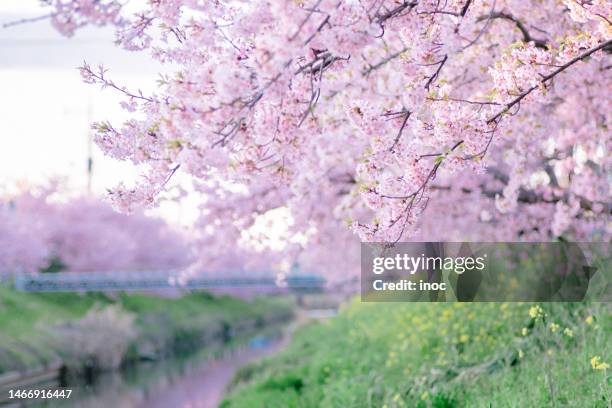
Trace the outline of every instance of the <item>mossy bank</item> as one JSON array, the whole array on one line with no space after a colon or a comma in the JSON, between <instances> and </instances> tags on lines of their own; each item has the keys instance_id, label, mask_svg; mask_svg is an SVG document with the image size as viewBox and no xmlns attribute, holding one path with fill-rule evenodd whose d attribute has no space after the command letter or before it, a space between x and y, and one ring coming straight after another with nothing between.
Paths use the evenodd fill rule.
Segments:
<instances>
[{"instance_id":1,"label":"mossy bank","mask_svg":"<svg viewBox=\"0 0 612 408\"><path fill-rule=\"evenodd\" d=\"M151 295L119 293L28 293L18 292L5 285L0 285L0 375L10 372L24 372L34 368L62 362L72 370L116 368L122 364L141 359L160 359L170 354L188 351L214 343L219 344L239 335L290 319L292 315L292 306L290 301L284 298L256 298L246 301L227 296L214 296L205 292L192 292L176 298L165 298Z\"/></svg>"}]
</instances>

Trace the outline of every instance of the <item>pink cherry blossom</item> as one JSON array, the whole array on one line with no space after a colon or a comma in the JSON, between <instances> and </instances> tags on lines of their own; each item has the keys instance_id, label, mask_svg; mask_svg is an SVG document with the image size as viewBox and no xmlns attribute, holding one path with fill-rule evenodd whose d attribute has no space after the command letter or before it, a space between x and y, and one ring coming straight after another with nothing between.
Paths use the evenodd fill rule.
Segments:
<instances>
[{"instance_id":1,"label":"pink cherry blossom","mask_svg":"<svg viewBox=\"0 0 612 408\"><path fill-rule=\"evenodd\" d=\"M262 215L277 209L288 209L292 219L288 240L300 237L299 250L286 252L313 260L340 242L405 240L412 239L549 240L561 234L571 239L610 239L612 231L610 220L610 104L612 31L610 1L555 0L531 1L520 0L474 1L325 0L232 2L181 0L147 2L135 15L120 10L118 2L53 1L53 24L67 36L85 24L116 26L118 42L127 49L140 50L172 68L174 74L165 76L157 88L143 93L112 81L112 72L83 65L84 79L123 94L133 117L124 124L97 123L97 143L109 156L147 166L141 182L128 188L122 185L110 194L118 208L131 211L154 204L176 170L191 175L203 198L201 227L204 237L222 237L223 243L233 242ZM351 229L359 238L348 238Z\"/></svg>"},{"instance_id":2,"label":"pink cherry blossom","mask_svg":"<svg viewBox=\"0 0 612 408\"><path fill-rule=\"evenodd\" d=\"M100 271L182 270L194 260L188 234L170 226L163 220L142 214L124 215L113 210L110 205L94 197L78 196L65 200L68 192L53 188L38 188L16 195L4 195L0 203L0 275L39 271L45 268L54 260L59 261L67 271L79 272Z\"/></svg>"}]
</instances>

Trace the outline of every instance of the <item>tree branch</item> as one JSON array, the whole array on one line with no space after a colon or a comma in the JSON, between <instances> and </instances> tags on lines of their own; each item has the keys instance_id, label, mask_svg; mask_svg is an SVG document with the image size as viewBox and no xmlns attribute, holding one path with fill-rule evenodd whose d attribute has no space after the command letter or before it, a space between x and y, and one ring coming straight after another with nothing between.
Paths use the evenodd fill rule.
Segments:
<instances>
[{"instance_id":1,"label":"tree branch","mask_svg":"<svg viewBox=\"0 0 612 408\"><path fill-rule=\"evenodd\" d=\"M501 12L494 12L488 16L479 18L478 21L482 21L484 19L502 19L507 20L514 23L516 27L520 30L523 36L523 41L527 43L533 42L536 47L544 49L547 49L547 45L546 41L538 39L533 38L529 32L524 24L518 19L512 15L507 13Z\"/></svg>"},{"instance_id":2,"label":"tree branch","mask_svg":"<svg viewBox=\"0 0 612 408\"><path fill-rule=\"evenodd\" d=\"M596 52L612 45L612 40L609 40L577 56L561 66L549 74L544 76L539 83L544 85L550 80L577 62L586 58ZM535 85L525 91L513 100L504 106L506 107L486 121L490 124L498 121L501 117L538 87L540 85Z\"/></svg>"}]
</instances>

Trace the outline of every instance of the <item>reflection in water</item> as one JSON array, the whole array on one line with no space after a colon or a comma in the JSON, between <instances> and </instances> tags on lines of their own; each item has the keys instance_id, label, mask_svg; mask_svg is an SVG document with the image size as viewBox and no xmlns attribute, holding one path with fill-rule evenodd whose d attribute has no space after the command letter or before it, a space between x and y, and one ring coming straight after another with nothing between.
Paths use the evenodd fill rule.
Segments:
<instances>
[{"instance_id":1,"label":"reflection in water","mask_svg":"<svg viewBox=\"0 0 612 408\"><path fill-rule=\"evenodd\" d=\"M187 356L179 356L158 362L143 362L130 367L120 372L107 373L97 376L91 384L77 383L69 384L65 386L74 390L71 400L40 401L21 406L35 407L130 408L182 407L197 408L215 408L221 400L225 388L239 368L252 361L269 355L284 347L289 338L283 336L280 329L276 328L250 338L213 348L209 347Z\"/></svg>"}]
</instances>

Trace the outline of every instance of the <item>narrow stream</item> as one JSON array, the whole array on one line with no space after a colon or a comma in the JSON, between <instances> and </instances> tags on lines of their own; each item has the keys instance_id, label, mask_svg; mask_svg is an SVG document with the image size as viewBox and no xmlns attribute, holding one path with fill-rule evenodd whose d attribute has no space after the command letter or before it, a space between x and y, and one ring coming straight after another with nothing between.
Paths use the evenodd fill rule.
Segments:
<instances>
[{"instance_id":1,"label":"narrow stream","mask_svg":"<svg viewBox=\"0 0 612 408\"><path fill-rule=\"evenodd\" d=\"M290 334L279 326L264 331L252 337L234 341L214 348L208 347L192 354L175 357L156 362L141 362L118 372L106 373L96 376L90 384L80 383L67 384L66 388L72 389L73 393L70 400L24 401L2 406L3 407L30 407L129 408L166 408L170 407L215 408L221 402L225 389L239 368L253 361L263 358L279 351L289 342ZM41 385L30 385L28 389L58 388L57 382Z\"/></svg>"},{"instance_id":2,"label":"narrow stream","mask_svg":"<svg viewBox=\"0 0 612 408\"><path fill-rule=\"evenodd\" d=\"M197 366L185 373L168 387L160 389L151 390L142 402L138 406L144 408L188 407L193 408L216 408L221 401L225 389L232 379L237 370L248 363L270 355L282 349L290 339L288 335L273 338L262 336L258 336L251 339L246 347L237 350L222 358L212 360L205 364Z\"/></svg>"},{"instance_id":3,"label":"narrow stream","mask_svg":"<svg viewBox=\"0 0 612 408\"><path fill-rule=\"evenodd\" d=\"M54 400L22 401L7 405L0 404L3 408L32 407L127 408L163 408L174 407L197 408L216 408L221 401L224 393L238 369L249 363L271 355L283 349L289 342L295 329L308 320L331 318L337 313L334 309L301 311L288 326L277 326L263 329L257 335L232 340L228 343L202 349L196 352L159 361L138 363L118 372L111 372L98 375L90 383L78 382L66 384L66 388L74 390L69 400ZM26 389L55 389L60 385L55 382L42 385L29 385Z\"/></svg>"}]
</instances>

